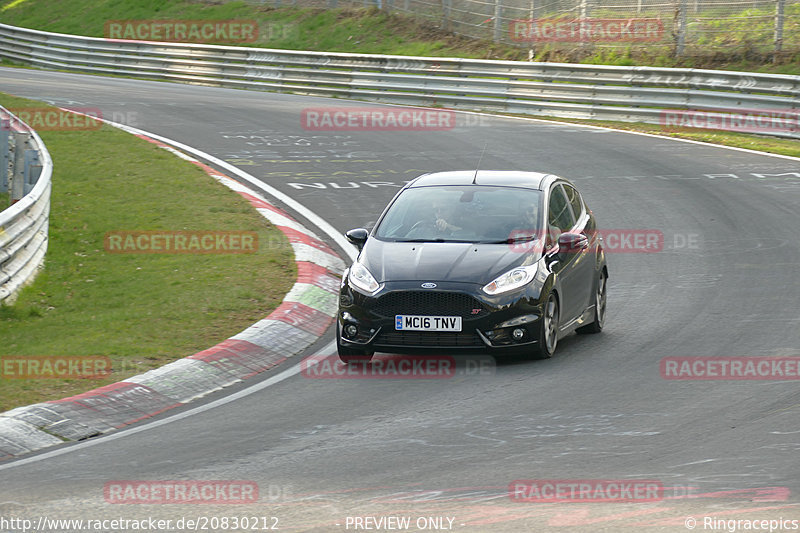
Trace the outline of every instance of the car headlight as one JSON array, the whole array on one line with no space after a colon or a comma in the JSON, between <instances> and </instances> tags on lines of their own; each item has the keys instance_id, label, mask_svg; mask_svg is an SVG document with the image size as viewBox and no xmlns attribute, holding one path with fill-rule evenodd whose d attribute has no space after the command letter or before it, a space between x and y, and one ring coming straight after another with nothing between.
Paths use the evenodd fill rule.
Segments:
<instances>
[{"instance_id":1,"label":"car headlight","mask_svg":"<svg viewBox=\"0 0 800 533\"><path fill-rule=\"evenodd\" d=\"M494 295L521 288L535 279L542 284L546 281L547 275L545 269L540 272L539 263L531 265L517 267L503 274L485 286L483 287L483 291L490 295Z\"/></svg>"},{"instance_id":2,"label":"car headlight","mask_svg":"<svg viewBox=\"0 0 800 533\"><path fill-rule=\"evenodd\" d=\"M379 285L375 279L367 269L366 267L359 263L354 263L349 270L349 278L350 283L361 290L371 294L378 290Z\"/></svg>"}]
</instances>

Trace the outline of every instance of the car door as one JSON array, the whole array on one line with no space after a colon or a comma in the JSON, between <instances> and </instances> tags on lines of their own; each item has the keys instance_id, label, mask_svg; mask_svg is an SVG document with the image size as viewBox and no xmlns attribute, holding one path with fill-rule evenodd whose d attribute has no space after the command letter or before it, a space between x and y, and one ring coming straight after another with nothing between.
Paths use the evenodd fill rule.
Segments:
<instances>
[{"instance_id":1,"label":"car door","mask_svg":"<svg viewBox=\"0 0 800 533\"><path fill-rule=\"evenodd\" d=\"M580 303L580 290L578 286L580 282L580 269L583 253L574 253L558 254L558 238L562 233L571 231L575 225L575 218L568 200L561 183L556 183L550 187L548 203L546 246L547 254L551 263L551 269L557 276L560 299L560 325L566 325L573 321L579 312Z\"/></svg>"},{"instance_id":2,"label":"car door","mask_svg":"<svg viewBox=\"0 0 800 533\"><path fill-rule=\"evenodd\" d=\"M596 262L594 245L578 254L573 267L575 271L573 278L574 282L574 293L576 300L576 318L581 315L586 308L593 303L595 275L594 267ZM587 230L587 223L589 219L584 203L578 191L566 182L562 186L573 213L576 222L572 229L573 232L584 234L591 244L596 235L592 235L592 229Z\"/></svg>"}]
</instances>

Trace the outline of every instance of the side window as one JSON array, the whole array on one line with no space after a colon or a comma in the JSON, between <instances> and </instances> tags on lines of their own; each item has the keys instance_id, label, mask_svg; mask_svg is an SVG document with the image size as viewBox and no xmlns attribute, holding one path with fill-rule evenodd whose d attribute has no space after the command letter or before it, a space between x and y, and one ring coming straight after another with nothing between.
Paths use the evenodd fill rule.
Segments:
<instances>
[{"instance_id":1,"label":"side window","mask_svg":"<svg viewBox=\"0 0 800 533\"><path fill-rule=\"evenodd\" d=\"M569 203L561 185L558 185L551 190L548 208L548 232L547 247L553 246L562 232L569 231L574 225L575 221L571 211Z\"/></svg>"},{"instance_id":2,"label":"side window","mask_svg":"<svg viewBox=\"0 0 800 533\"><path fill-rule=\"evenodd\" d=\"M583 203L579 194L574 188L568 185L562 185L566 194L568 200L572 208L573 213L576 219L579 219L583 211Z\"/></svg>"},{"instance_id":3,"label":"side window","mask_svg":"<svg viewBox=\"0 0 800 533\"><path fill-rule=\"evenodd\" d=\"M563 232L570 230L573 226L575 221L569 207L568 201L561 186L556 186L551 193L549 203L549 224L558 228Z\"/></svg>"}]
</instances>

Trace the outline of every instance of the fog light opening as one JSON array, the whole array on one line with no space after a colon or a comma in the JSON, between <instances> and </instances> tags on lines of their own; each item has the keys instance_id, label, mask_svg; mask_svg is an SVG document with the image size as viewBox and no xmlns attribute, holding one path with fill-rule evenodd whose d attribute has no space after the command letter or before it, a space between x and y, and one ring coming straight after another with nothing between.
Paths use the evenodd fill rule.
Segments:
<instances>
[{"instance_id":1,"label":"fog light opening","mask_svg":"<svg viewBox=\"0 0 800 533\"><path fill-rule=\"evenodd\" d=\"M521 341L525 338L526 332L523 328L515 328L512 332L512 339L517 342Z\"/></svg>"},{"instance_id":2,"label":"fog light opening","mask_svg":"<svg viewBox=\"0 0 800 533\"><path fill-rule=\"evenodd\" d=\"M351 339L356 337L358 333L358 329L356 325L350 324L349 324L344 327L344 336Z\"/></svg>"}]
</instances>

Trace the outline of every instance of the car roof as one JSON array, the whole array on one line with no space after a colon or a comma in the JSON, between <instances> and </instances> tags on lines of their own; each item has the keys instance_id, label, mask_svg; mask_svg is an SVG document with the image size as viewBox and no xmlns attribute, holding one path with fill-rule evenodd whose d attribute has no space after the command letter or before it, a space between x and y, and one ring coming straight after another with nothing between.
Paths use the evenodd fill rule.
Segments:
<instances>
[{"instance_id":1,"label":"car roof","mask_svg":"<svg viewBox=\"0 0 800 533\"><path fill-rule=\"evenodd\" d=\"M527 188L541 190L556 177L549 174L525 171L493 170L460 170L431 173L422 175L409 183L407 187L416 187L446 185L470 185L499 186Z\"/></svg>"}]
</instances>

